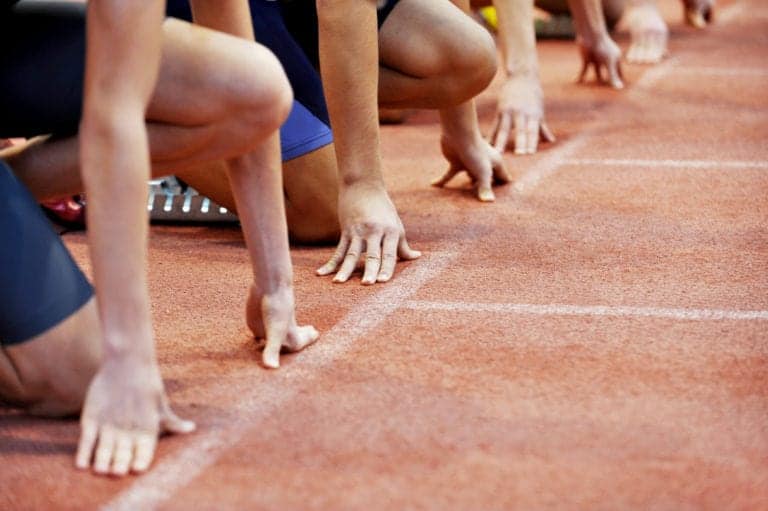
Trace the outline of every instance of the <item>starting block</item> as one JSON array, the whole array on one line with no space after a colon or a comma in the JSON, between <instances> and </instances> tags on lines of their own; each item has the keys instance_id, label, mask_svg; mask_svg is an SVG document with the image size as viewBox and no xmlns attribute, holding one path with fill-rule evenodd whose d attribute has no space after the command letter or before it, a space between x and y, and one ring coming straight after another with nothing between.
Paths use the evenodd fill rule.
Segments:
<instances>
[{"instance_id":1,"label":"starting block","mask_svg":"<svg viewBox=\"0 0 768 511\"><path fill-rule=\"evenodd\" d=\"M225 208L220 206L208 198L199 194L196 190L181 182L173 176L150 180L147 207L150 219L154 222L195 222L208 223L212 222L231 223L239 222L237 216Z\"/></svg>"}]
</instances>

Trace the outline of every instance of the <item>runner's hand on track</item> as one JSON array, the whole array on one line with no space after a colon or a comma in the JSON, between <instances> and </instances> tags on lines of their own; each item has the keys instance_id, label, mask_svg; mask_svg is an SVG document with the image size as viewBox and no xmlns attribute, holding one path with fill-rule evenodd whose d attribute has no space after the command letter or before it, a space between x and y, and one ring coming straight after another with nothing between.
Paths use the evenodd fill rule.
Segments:
<instances>
[{"instance_id":1,"label":"runner's hand on track","mask_svg":"<svg viewBox=\"0 0 768 511\"><path fill-rule=\"evenodd\" d=\"M660 62L667 53L668 29L666 22L662 18L656 5L651 3L642 3L637 5L631 4L627 7L629 10L626 15L627 22L632 40L626 55L627 62L641 64L652 64Z\"/></svg>"},{"instance_id":2,"label":"runner's hand on track","mask_svg":"<svg viewBox=\"0 0 768 511\"><path fill-rule=\"evenodd\" d=\"M280 353L283 348L290 352L300 351L317 340L320 333L312 326L298 326L295 317L295 303L293 289L289 287L280 288L277 292L267 295L263 294L254 283L250 291L246 309L246 314L248 325L257 339L264 339L264 349L262 355L262 361L265 367L278 368L280 364Z\"/></svg>"},{"instance_id":3,"label":"runner's hand on track","mask_svg":"<svg viewBox=\"0 0 768 511\"><path fill-rule=\"evenodd\" d=\"M444 135L441 139L441 146L443 154L449 163L449 168L442 176L432 182L433 186L441 187L448 183L454 176L463 171L467 172L477 189L477 196L480 201L486 202L495 201L495 195L492 189L492 183L502 184L508 183L511 179L505 168L501 154L478 134L469 141L457 141L450 139Z\"/></svg>"},{"instance_id":4,"label":"runner's hand on track","mask_svg":"<svg viewBox=\"0 0 768 511\"><path fill-rule=\"evenodd\" d=\"M714 18L714 0L683 0L685 11L685 19L688 24L696 28L705 28L707 25L712 23Z\"/></svg>"},{"instance_id":5,"label":"runner's hand on track","mask_svg":"<svg viewBox=\"0 0 768 511\"><path fill-rule=\"evenodd\" d=\"M412 260L420 257L421 253L410 248L406 239L405 230L394 205L385 190L383 184L367 182L357 182L341 187L339 195L339 217L342 231L340 241L334 254L328 262L316 271L317 275L325 276L337 271L333 281L342 283L347 281L364 253L365 266L362 284L370 284L389 281L393 274L397 259Z\"/></svg>"},{"instance_id":6,"label":"runner's hand on track","mask_svg":"<svg viewBox=\"0 0 768 511\"><path fill-rule=\"evenodd\" d=\"M611 38L606 36L600 39L592 46L586 45L583 41L579 41L579 46L582 59L582 67L578 81L584 83L590 65L594 67L598 83L608 84L615 89L624 89L623 76L620 63L621 59L621 51L618 46ZM607 78L604 79L602 72L603 67L607 72Z\"/></svg>"},{"instance_id":7,"label":"runner's hand on track","mask_svg":"<svg viewBox=\"0 0 768 511\"><path fill-rule=\"evenodd\" d=\"M107 357L91 383L87 393L80 421L81 430L75 465L82 470L91 467L98 474L121 476L131 472L144 472L151 465L159 434L163 432L174 433L189 433L195 429L195 423L178 418L170 408L156 362L127 358Z\"/></svg>"},{"instance_id":8,"label":"runner's hand on track","mask_svg":"<svg viewBox=\"0 0 768 511\"><path fill-rule=\"evenodd\" d=\"M549 142L555 142L555 137L544 122L543 103L543 95L539 78L534 74L521 74L507 77L499 93L496 120L491 139L495 149L501 153L505 151L510 142L513 142L515 154L532 154L536 152L540 139ZM514 128L514 138L509 136Z\"/></svg>"}]
</instances>

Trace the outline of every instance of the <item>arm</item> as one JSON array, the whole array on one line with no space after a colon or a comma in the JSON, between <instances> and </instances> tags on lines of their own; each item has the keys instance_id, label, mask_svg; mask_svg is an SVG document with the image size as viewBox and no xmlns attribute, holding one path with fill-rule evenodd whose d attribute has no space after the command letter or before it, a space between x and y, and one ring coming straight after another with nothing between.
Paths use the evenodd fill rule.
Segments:
<instances>
[{"instance_id":1,"label":"arm","mask_svg":"<svg viewBox=\"0 0 768 511\"><path fill-rule=\"evenodd\" d=\"M538 74L538 66L535 33L533 23L533 0L494 0L498 21L498 41L501 52L505 81L500 93L498 103L496 125L494 131L494 145L496 149L503 152L509 140L510 128L514 126L514 145L516 154L531 154L536 152L540 136L545 141L553 142L555 138L544 122L543 94Z\"/></svg>"},{"instance_id":2,"label":"arm","mask_svg":"<svg viewBox=\"0 0 768 511\"><path fill-rule=\"evenodd\" d=\"M444 186L459 172L466 171L476 186L478 199L484 202L495 201L495 195L492 189L493 182L504 183L509 182L510 178L506 171L500 152L491 146L481 135L474 100L470 99L455 106L440 109L441 131L441 149L449 163L449 167L443 176L433 181L433 186ZM465 12L469 12L470 4L469 0L452 0L454 4Z\"/></svg>"},{"instance_id":3,"label":"arm","mask_svg":"<svg viewBox=\"0 0 768 511\"><path fill-rule=\"evenodd\" d=\"M590 65L593 65L599 81L603 81L601 68L605 67L608 74L608 82L614 89L620 89L624 87L620 65L621 51L609 35L603 13L601 0L567 0L572 13L582 56L582 69L578 80L583 81Z\"/></svg>"},{"instance_id":4,"label":"arm","mask_svg":"<svg viewBox=\"0 0 768 511\"><path fill-rule=\"evenodd\" d=\"M275 130L260 144L245 155L226 161L227 172L253 269L254 280L251 286L246 311L248 324L257 338L267 338L262 358L265 367L279 368L279 357L282 346L294 352L300 350L318 339L318 332L311 326L298 326L295 319L295 302L292 284L293 276L289 248L281 168L280 142L278 128L287 116L291 103L290 85L277 60L264 50L256 54L263 59L264 79L276 96L275 102L285 106L263 114L275 116ZM191 4L195 23L255 42L249 4L244 0L192 0Z\"/></svg>"},{"instance_id":5,"label":"arm","mask_svg":"<svg viewBox=\"0 0 768 511\"><path fill-rule=\"evenodd\" d=\"M156 361L145 270L147 255L146 181L149 177L149 154L144 112L157 78L161 51L163 2L123 2L116 0L102 0L89 3L88 10L85 92L80 141L83 179L89 199L88 218L90 247L104 341L104 360L88 391L81 418L81 434L76 465L86 469L94 456L93 468L98 473L126 474L128 470L143 471L150 465L160 428L175 432L191 431L194 425L177 418L169 409Z\"/></svg>"},{"instance_id":6,"label":"arm","mask_svg":"<svg viewBox=\"0 0 768 511\"><path fill-rule=\"evenodd\" d=\"M387 281L392 277L397 257L412 260L421 254L408 246L403 226L395 208L386 191L382 176L377 112L378 98L378 44L376 26L376 4L374 0L317 0L320 64L324 90L334 135L339 177L339 217L342 230L341 240L333 257L317 271L319 275L327 275L339 269L334 282L344 282L349 278L365 247L365 270L362 282L368 284Z\"/></svg>"}]
</instances>

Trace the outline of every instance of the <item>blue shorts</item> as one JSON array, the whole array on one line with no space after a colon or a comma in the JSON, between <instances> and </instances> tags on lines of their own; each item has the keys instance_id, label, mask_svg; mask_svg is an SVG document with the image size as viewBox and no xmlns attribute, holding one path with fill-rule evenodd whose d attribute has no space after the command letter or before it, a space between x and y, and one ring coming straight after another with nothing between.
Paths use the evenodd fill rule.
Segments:
<instances>
[{"instance_id":1,"label":"blue shorts","mask_svg":"<svg viewBox=\"0 0 768 511\"><path fill-rule=\"evenodd\" d=\"M24 186L19 183L8 166L0 159L0 344L5 346L19 343L29 340L55 326L81 308L93 295L93 290L34 199Z\"/></svg>"},{"instance_id":2,"label":"blue shorts","mask_svg":"<svg viewBox=\"0 0 768 511\"><path fill-rule=\"evenodd\" d=\"M0 48L9 49L0 53L0 137L30 137L43 134L70 136L76 134L81 114L85 49L85 7L81 3L20 1L13 9L0 8ZM278 55L292 83L296 100L288 119L280 130L283 161L290 160L331 143L332 137L319 76L285 28L277 4L264 0L251 0L254 26L262 44L269 47ZM191 16L187 0L169 0L168 14L190 20Z\"/></svg>"}]
</instances>

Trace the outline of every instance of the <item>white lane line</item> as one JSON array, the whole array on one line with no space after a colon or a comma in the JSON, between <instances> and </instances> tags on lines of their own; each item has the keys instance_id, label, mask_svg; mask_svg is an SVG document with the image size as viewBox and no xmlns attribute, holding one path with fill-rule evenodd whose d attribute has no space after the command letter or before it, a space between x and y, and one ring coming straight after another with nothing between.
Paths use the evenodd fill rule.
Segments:
<instances>
[{"instance_id":1,"label":"white lane line","mask_svg":"<svg viewBox=\"0 0 768 511\"><path fill-rule=\"evenodd\" d=\"M419 311L436 311L459 312L492 313L542 315L629 317L669 318L683 320L768 320L768 311L764 310L743 311L735 310L667 308L616 306L583 306L563 304L537 304L491 303L437 302L430 301L410 300L403 304L403 308Z\"/></svg>"},{"instance_id":2,"label":"white lane line","mask_svg":"<svg viewBox=\"0 0 768 511\"><path fill-rule=\"evenodd\" d=\"M601 125L596 119L586 125L575 137L551 151L528 170L520 176L514 185L514 189L517 194L526 194L533 190L545 179L557 172L569 158L586 145L595 134L595 130ZM630 97L651 87L665 76L672 71L677 62L676 58L671 58L645 72L639 81L631 86L630 90L626 91L626 95ZM605 112L603 112L600 120L605 117ZM610 111L610 106L603 110Z\"/></svg>"},{"instance_id":3,"label":"white lane line","mask_svg":"<svg viewBox=\"0 0 768 511\"><path fill-rule=\"evenodd\" d=\"M225 396L220 402L228 405L227 416L216 421L208 430L195 433L187 440L188 446L171 456L158 460L153 468L101 508L104 511L130 511L155 509L173 497L177 491L191 482L214 463L226 449L231 448L249 432L254 430L265 416L277 412L280 406L294 397L302 384L333 363L353 346L359 339L382 323L424 284L449 265L456 255L452 253L430 253L369 297L356 305L330 330L322 335L321 339L294 363L272 373L265 383L252 384L259 379L255 376L264 370L254 365L252 380L240 372L233 380L224 373L218 386L205 389L207 394Z\"/></svg>"},{"instance_id":4,"label":"white lane line","mask_svg":"<svg viewBox=\"0 0 768 511\"><path fill-rule=\"evenodd\" d=\"M544 179L555 173L570 157L586 145L592 135L592 130L589 126L572 139L566 142L546 156L525 173L515 182L514 187L515 192L522 194L532 190Z\"/></svg>"},{"instance_id":5,"label":"white lane line","mask_svg":"<svg viewBox=\"0 0 768 511\"><path fill-rule=\"evenodd\" d=\"M728 77L768 77L768 68L730 68L711 66L680 66L675 69L675 73L681 73L705 76Z\"/></svg>"},{"instance_id":6,"label":"white lane line","mask_svg":"<svg viewBox=\"0 0 768 511\"><path fill-rule=\"evenodd\" d=\"M659 160L641 159L608 159L578 158L564 161L562 165L587 166L624 166L631 167L666 168L707 169L711 168L718 169L724 168L733 169L768 169L768 161L725 161L703 160L686 160L664 159Z\"/></svg>"}]
</instances>

